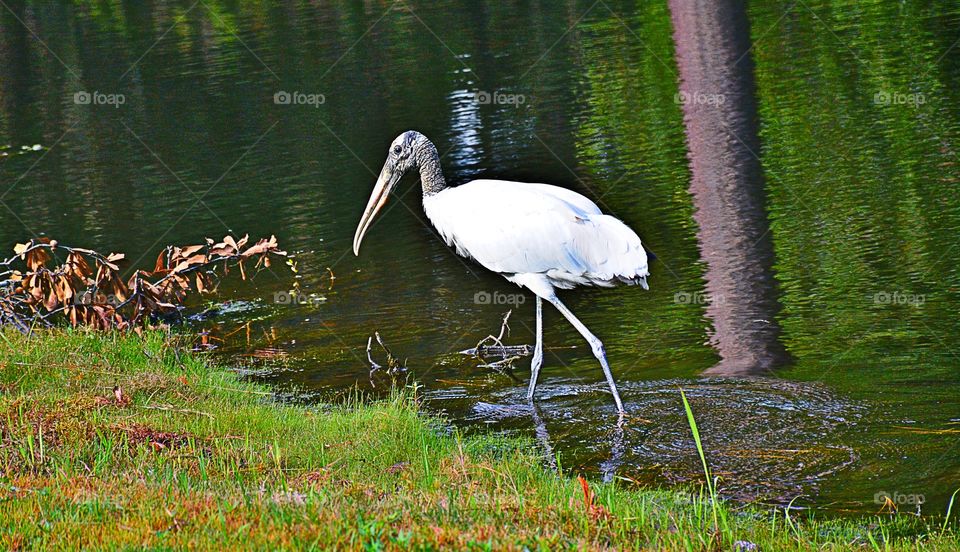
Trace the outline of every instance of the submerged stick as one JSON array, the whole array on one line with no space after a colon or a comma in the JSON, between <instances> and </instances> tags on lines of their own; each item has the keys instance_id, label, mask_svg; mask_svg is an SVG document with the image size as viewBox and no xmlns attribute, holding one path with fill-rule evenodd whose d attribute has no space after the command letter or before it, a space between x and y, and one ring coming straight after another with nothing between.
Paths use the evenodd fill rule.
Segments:
<instances>
[{"instance_id":1,"label":"submerged stick","mask_svg":"<svg viewBox=\"0 0 960 552\"><path fill-rule=\"evenodd\" d=\"M504 357L515 356L519 357L530 356L533 351L533 347L525 344L521 345L505 345L499 344L493 346L481 345L477 348L472 348L461 351L461 354L480 357L496 355Z\"/></svg>"}]
</instances>

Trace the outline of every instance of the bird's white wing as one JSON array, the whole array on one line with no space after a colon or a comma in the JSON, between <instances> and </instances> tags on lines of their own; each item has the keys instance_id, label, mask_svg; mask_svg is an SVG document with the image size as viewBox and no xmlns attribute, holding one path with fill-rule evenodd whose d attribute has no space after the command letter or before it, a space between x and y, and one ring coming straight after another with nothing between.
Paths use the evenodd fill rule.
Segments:
<instances>
[{"instance_id":1,"label":"bird's white wing","mask_svg":"<svg viewBox=\"0 0 960 552\"><path fill-rule=\"evenodd\" d=\"M644 284L648 274L646 254L636 233L616 218L603 214L593 202L576 192L545 184L533 184L494 180L477 180L424 198L425 212L448 245L454 246L459 254L472 258L490 270L508 275L533 273L546 275L554 286L567 288L580 284L608 286L620 282Z\"/></svg>"}]
</instances>

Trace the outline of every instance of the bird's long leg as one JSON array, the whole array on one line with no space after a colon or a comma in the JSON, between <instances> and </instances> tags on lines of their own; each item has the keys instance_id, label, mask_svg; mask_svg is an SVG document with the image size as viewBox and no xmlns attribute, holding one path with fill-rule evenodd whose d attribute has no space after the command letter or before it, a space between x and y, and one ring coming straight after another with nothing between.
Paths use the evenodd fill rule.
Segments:
<instances>
[{"instance_id":1,"label":"bird's long leg","mask_svg":"<svg viewBox=\"0 0 960 552\"><path fill-rule=\"evenodd\" d=\"M542 312L542 300L538 295L536 298L536 340L531 365L531 374L528 395L528 399L533 400L536 385L543 358L543 335Z\"/></svg>"},{"instance_id":2,"label":"bird's long leg","mask_svg":"<svg viewBox=\"0 0 960 552\"><path fill-rule=\"evenodd\" d=\"M556 296L547 298L583 336L590 345L595 357L599 360L613 396L618 410L621 415L625 412L611 371L607 362L605 355L605 350L601 341L593 334L589 330Z\"/></svg>"}]
</instances>

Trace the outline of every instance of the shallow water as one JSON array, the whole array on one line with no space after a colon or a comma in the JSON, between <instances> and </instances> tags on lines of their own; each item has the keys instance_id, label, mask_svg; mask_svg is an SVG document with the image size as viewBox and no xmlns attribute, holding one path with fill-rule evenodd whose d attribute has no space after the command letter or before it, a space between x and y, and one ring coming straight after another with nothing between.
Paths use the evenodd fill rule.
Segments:
<instances>
[{"instance_id":1,"label":"shallow water","mask_svg":"<svg viewBox=\"0 0 960 552\"><path fill-rule=\"evenodd\" d=\"M278 265L247 283L225 282L216 301L229 303L220 313L189 322L220 340L215 355L250 377L276 384L280 394L304 400L326 399L355 387L380 393L389 379L368 371L366 340L377 330L434 407L466 427L491 427L537 436L544 451L570 469L657 485L700 480L697 457L680 402L679 387L688 394L722 490L735 498L804 505L834 512L878 510L874 495L924 496L924 513L940 513L960 480L960 390L958 133L960 129L960 7L916 2L753 2L748 14L763 183L772 245L779 338L793 361L773 378L726 379L701 376L721 360L712 346L705 258L698 246L687 139L668 7L620 2L490 5L446 0L428 3L165 3L106 2L79 7L13 2L0 11L0 143L11 146L0 160L0 242L4 247L41 233L78 245L121 251L136 264L168 243L186 243L232 231L277 238L297 255L299 278ZM498 330L503 312L513 307L509 344L532 343L533 300L508 282L454 256L428 228L412 177L368 234L359 259L350 252L352 234L390 140L409 127L435 140L451 184L487 177L549 182L580 191L633 227L656 255L649 293L636 288L568 291L563 300L605 343L631 419L618 431L601 372L576 331L549 307L545 312L547 349L536 410L524 401L527 360L518 361L513 379L458 353ZM75 101L77 92L124 96L123 104ZM310 298L293 305L280 300L296 281ZM278 92L299 92L305 104L276 104ZM478 92L497 99L478 103Z\"/></svg>"}]
</instances>

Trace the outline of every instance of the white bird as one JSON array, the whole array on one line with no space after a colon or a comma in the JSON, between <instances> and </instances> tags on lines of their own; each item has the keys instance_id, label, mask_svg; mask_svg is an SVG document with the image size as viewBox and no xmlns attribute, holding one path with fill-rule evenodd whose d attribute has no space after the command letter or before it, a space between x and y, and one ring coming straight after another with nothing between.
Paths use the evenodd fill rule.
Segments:
<instances>
[{"instance_id":1,"label":"white bird","mask_svg":"<svg viewBox=\"0 0 960 552\"><path fill-rule=\"evenodd\" d=\"M404 173L413 168L419 169L422 186L424 211L445 242L460 255L474 260L486 268L531 291L536 295L536 341L532 361L528 397L532 401L543 357L542 300L550 301L583 336L600 363L619 412L623 414L623 406L601 342L557 297L555 288L568 289L581 285L610 287L618 283L638 284L647 289L648 266L646 253L637 234L617 218L602 213L594 203L578 193L552 185L496 180L475 180L456 187L447 187L441 169L439 156L433 143L418 131L406 131L392 142L386 160L355 233L352 250L358 255L361 242L375 216L382 208Z\"/></svg>"}]
</instances>

